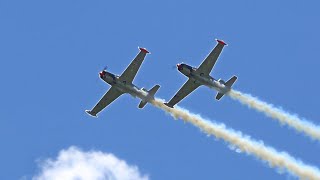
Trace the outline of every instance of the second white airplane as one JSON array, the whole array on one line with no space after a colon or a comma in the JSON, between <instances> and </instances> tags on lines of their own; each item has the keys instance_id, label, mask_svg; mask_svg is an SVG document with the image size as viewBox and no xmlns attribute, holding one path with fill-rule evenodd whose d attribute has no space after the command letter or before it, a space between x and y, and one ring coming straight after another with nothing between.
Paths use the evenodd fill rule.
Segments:
<instances>
[{"instance_id":1,"label":"second white airplane","mask_svg":"<svg viewBox=\"0 0 320 180\"><path fill-rule=\"evenodd\" d=\"M231 86L234 84L237 79L237 76L234 76L227 81L226 82L221 79L217 80L209 75L213 68L223 48L227 44L221 40L217 40L218 44L215 47L201 64L198 68L192 67L186 64L177 64L177 67L180 72L189 78L188 80L172 98L169 102L165 103L168 107L174 108L172 107L179 102L200 86L204 85L210 88L216 89L218 92L216 96L216 100L220 100L224 94L231 90Z\"/></svg>"}]
</instances>

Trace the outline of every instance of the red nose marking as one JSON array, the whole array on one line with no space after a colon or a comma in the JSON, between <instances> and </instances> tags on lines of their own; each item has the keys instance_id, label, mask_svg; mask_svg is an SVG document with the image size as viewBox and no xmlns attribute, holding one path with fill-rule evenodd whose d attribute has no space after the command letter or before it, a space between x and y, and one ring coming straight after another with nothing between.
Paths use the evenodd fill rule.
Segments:
<instances>
[{"instance_id":1,"label":"red nose marking","mask_svg":"<svg viewBox=\"0 0 320 180\"><path fill-rule=\"evenodd\" d=\"M106 71L101 71L99 74L100 78L104 77L104 76L106 73Z\"/></svg>"},{"instance_id":2,"label":"red nose marking","mask_svg":"<svg viewBox=\"0 0 320 180\"><path fill-rule=\"evenodd\" d=\"M178 70L182 70L182 65L181 64L177 64L177 66Z\"/></svg>"}]
</instances>

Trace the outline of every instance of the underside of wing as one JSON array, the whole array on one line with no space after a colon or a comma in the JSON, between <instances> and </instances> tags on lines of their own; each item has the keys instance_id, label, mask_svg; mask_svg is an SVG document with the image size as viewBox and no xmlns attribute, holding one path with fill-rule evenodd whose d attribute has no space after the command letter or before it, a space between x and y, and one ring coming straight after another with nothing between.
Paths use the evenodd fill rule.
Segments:
<instances>
[{"instance_id":1,"label":"underside of wing","mask_svg":"<svg viewBox=\"0 0 320 180\"><path fill-rule=\"evenodd\" d=\"M111 87L107 92L99 101L94 107L92 110L86 110L86 112L92 116L95 116L107 106L111 103L121 95L124 93L120 91L114 87Z\"/></svg>"},{"instance_id":2,"label":"underside of wing","mask_svg":"<svg viewBox=\"0 0 320 180\"><path fill-rule=\"evenodd\" d=\"M194 80L190 79L180 88L180 89L168 103L164 103L168 106L172 108L172 107L183 99L187 96L197 88L201 85L200 84Z\"/></svg>"},{"instance_id":3,"label":"underside of wing","mask_svg":"<svg viewBox=\"0 0 320 180\"><path fill-rule=\"evenodd\" d=\"M223 48L226 44L226 43L220 40L217 40L218 44L215 47L206 58L201 64L198 68L197 71L199 74L202 73L205 75L209 75L213 68L220 54L221 53Z\"/></svg>"},{"instance_id":4,"label":"underside of wing","mask_svg":"<svg viewBox=\"0 0 320 180\"><path fill-rule=\"evenodd\" d=\"M139 54L137 55L131 63L122 74L119 79L122 81L125 81L127 83L132 83L132 82L136 75L147 53L150 53L144 48L139 48L140 50Z\"/></svg>"}]
</instances>

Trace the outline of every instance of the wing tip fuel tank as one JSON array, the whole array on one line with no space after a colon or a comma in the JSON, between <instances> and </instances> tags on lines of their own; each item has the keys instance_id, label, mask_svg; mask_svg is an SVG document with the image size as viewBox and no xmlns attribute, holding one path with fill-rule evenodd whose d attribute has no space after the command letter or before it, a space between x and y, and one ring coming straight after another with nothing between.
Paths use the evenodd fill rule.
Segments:
<instances>
[{"instance_id":1,"label":"wing tip fuel tank","mask_svg":"<svg viewBox=\"0 0 320 180\"><path fill-rule=\"evenodd\" d=\"M227 45L223 40L215 39L219 44Z\"/></svg>"},{"instance_id":2,"label":"wing tip fuel tank","mask_svg":"<svg viewBox=\"0 0 320 180\"><path fill-rule=\"evenodd\" d=\"M151 53L145 48L139 47L139 50L148 54L149 53Z\"/></svg>"}]
</instances>

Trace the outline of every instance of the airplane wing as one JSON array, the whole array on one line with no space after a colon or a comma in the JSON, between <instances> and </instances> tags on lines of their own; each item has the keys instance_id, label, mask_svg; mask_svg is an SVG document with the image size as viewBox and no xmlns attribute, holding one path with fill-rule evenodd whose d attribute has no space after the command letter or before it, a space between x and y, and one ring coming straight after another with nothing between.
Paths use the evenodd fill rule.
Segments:
<instances>
[{"instance_id":1,"label":"airplane wing","mask_svg":"<svg viewBox=\"0 0 320 180\"><path fill-rule=\"evenodd\" d=\"M218 44L215 47L206 58L201 64L197 70L197 71L199 74L203 73L205 75L209 75L209 74L212 70L219 56L222 51L223 47L227 44L226 43L220 40L217 40Z\"/></svg>"},{"instance_id":2,"label":"airplane wing","mask_svg":"<svg viewBox=\"0 0 320 180\"><path fill-rule=\"evenodd\" d=\"M164 103L168 106L172 108L173 108L173 106L179 102L187 96L193 91L201 85L201 84L193 80L189 79L180 89L168 103Z\"/></svg>"},{"instance_id":3,"label":"airplane wing","mask_svg":"<svg viewBox=\"0 0 320 180\"><path fill-rule=\"evenodd\" d=\"M132 83L132 82L136 75L147 53L150 53L144 48L139 48L140 50L139 54L137 55L131 63L122 74L119 78L119 80L124 81L127 83Z\"/></svg>"},{"instance_id":4,"label":"airplane wing","mask_svg":"<svg viewBox=\"0 0 320 180\"><path fill-rule=\"evenodd\" d=\"M94 107L92 110L86 110L87 113L93 116L95 116L107 106L111 103L121 95L124 93L120 91L114 87L111 87L107 92Z\"/></svg>"}]
</instances>

